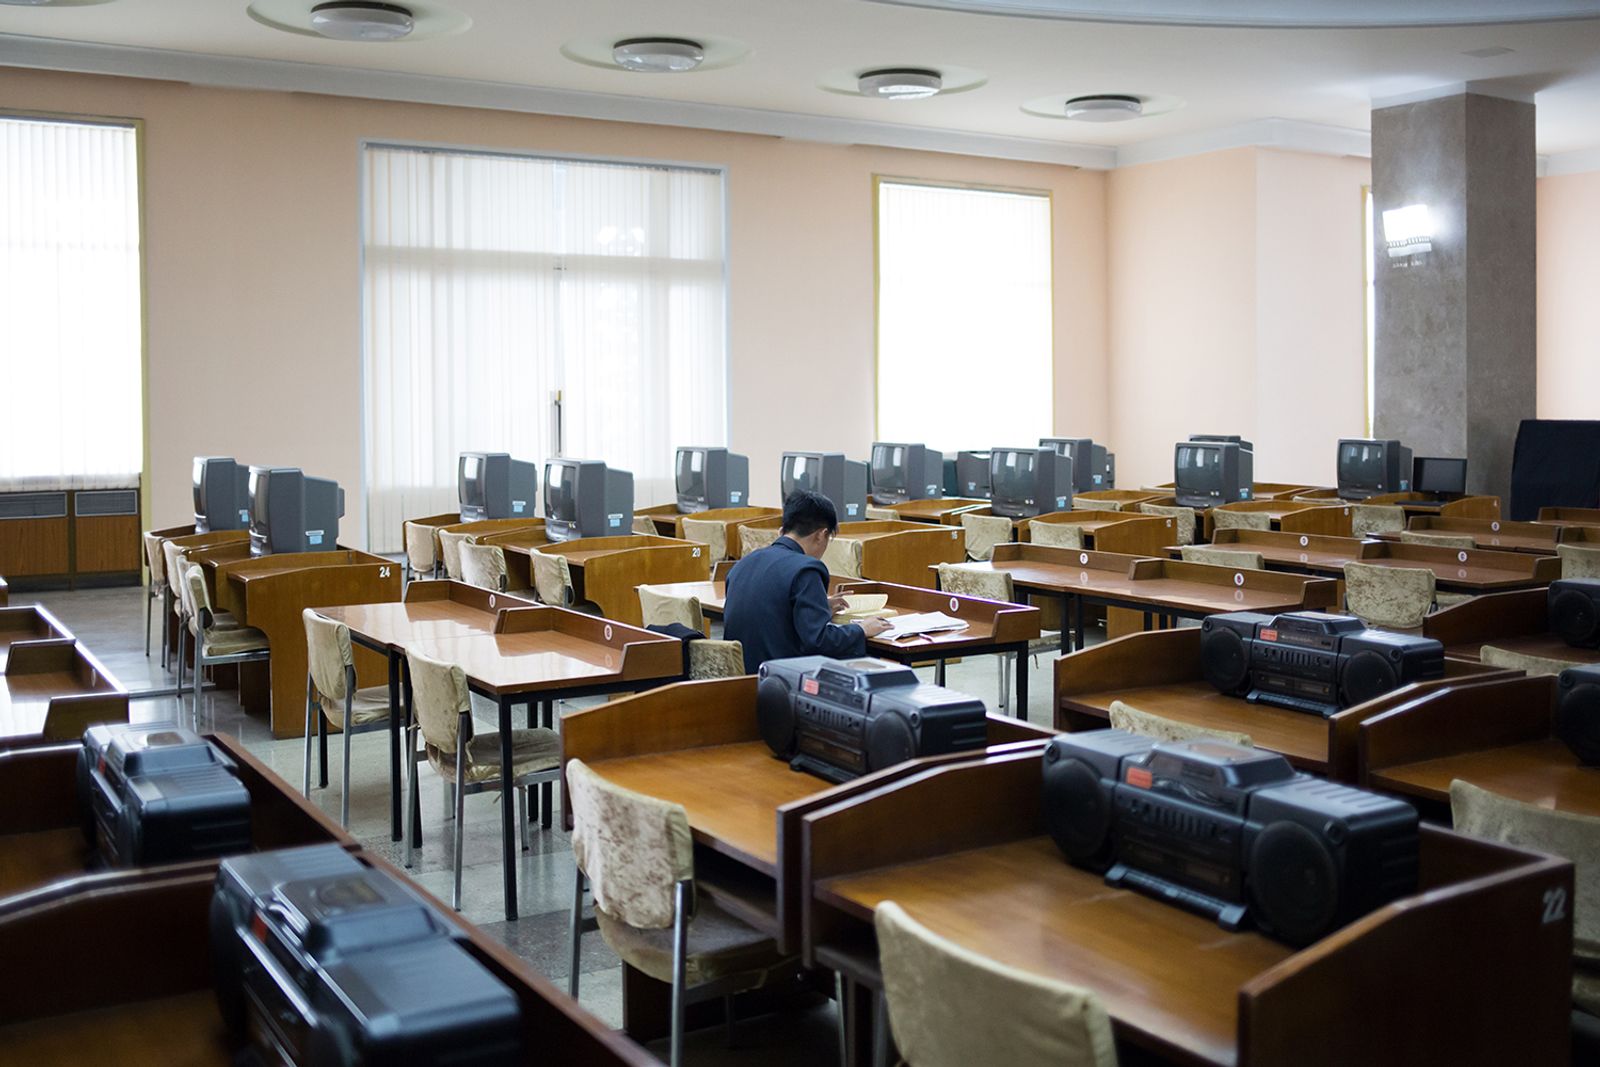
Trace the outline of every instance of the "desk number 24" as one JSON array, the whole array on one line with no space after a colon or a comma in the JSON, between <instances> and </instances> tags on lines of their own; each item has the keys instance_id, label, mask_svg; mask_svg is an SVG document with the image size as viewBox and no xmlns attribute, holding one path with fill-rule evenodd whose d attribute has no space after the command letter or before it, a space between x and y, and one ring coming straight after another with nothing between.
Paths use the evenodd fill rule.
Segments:
<instances>
[{"instance_id":1,"label":"desk number 24","mask_svg":"<svg viewBox=\"0 0 1600 1067\"><path fill-rule=\"evenodd\" d=\"M1542 923L1547 924L1559 922L1565 919L1567 914L1567 891L1560 886L1545 890L1542 897L1543 905Z\"/></svg>"}]
</instances>

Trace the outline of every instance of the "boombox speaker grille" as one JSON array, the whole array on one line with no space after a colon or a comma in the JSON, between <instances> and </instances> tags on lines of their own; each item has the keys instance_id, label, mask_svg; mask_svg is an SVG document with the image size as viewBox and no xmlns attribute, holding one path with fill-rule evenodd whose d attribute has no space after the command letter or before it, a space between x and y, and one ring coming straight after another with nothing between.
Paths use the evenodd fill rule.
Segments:
<instances>
[{"instance_id":1,"label":"boombox speaker grille","mask_svg":"<svg viewBox=\"0 0 1600 1067\"><path fill-rule=\"evenodd\" d=\"M1258 836L1251 851L1249 876L1252 896L1256 904L1262 924L1290 943L1304 946L1326 933L1336 917L1339 896L1337 864L1324 841L1310 829L1294 822L1277 822L1266 827Z\"/></svg>"},{"instance_id":2,"label":"boombox speaker grille","mask_svg":"<svg viewBox=\"0 0 1600 1067\"><path fill-rule=\"evenodd\" d=\"M1049 832L1060 849L1074 863L1090 865L1104 859L1112 817L1109 791L1102 791L1098 774L1087 764L1080 760L1068 758L1046 763L1044 771L1044 807Z\"/></svg>"},{"instance_id":3,"label":"boombox speaker grille","mask_svg":"<svg viewBox=\"0 0 1600 1067\"><path fill-rule=\"evenodd\" d=\"M1577 647L1593 647L1600 639L1600 617L1596 611L1594 600L1584 591L1573 589L1564 589L1553 598L1548 609L1550 629L1568 644Z\"/></svg>"},{"instance_id":4,"label":"boombox speaker grille","mask_svg":"<svg viewBox=\"0 0 1600 1067\"><path fill-rule=\"evenodd\" d=\"M796 748L796 716L791 702L792 696L789 686L777 678L765 677L758 682L757 709L758 726L763 739L777 756L787 759L794 755Z\"/></svg>"},{"instance_id":5,"label":"boombox speaker grille","mask_svg":"<svg viewBox=\"0 0 1600 1067\"><path fill-rule=\"evenodd\" d=\"M1600 766L1600 685L1588 682L1562 686L1556 714L1555 735L1569 747L1583 766Z\"/></svg>"},{"instance_id":6,"label":"boombox speaker grille","mask_svg":"<svg viewBox=\"0 0 1600 1067\"><path fill-rule=\"evenodd\" d=\"M903 715L895 713L878 714L868 723L865 737L867 766L868 770L877 770L909 760L916 755L916 737Z\"/></svg>"},{"instance_id":7,"label":"boombox speaker grille","mask_svg":"<svg viewBox=\"0 0 1600 1067\"><path fill-rule=\"evenodd\" d=\"M1201 654L1202 668L1205 678L1224 693L1237 692L1243 687L1247 679L1249 667L1249 656L1241 636L1233 630L1223 627L1206 627L1201 638Z\"/></svg>"},{"instance_id":8,"label":"boombox speaker grille","mask_svg":"<svg viewBox=\"0 0 1600 1067\"><path fill-rule=\"evenodd\" d=\"M1348 706L1359 704L1393 690L1399 685L1400 679L1394 664L1380 653L1372 650L1364 650L1354 654L1345 664L1340 676L1340 687Z\"/></svg>"}]
</instances>

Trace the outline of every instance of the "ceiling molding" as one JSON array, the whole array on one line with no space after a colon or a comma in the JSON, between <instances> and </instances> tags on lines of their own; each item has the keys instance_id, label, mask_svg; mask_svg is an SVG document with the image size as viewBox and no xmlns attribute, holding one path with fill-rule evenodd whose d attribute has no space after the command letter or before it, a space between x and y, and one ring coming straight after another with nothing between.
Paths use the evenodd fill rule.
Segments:
<instances>
[{"instance_id":1,"label":"ceiling molding","mask_svg":"<svg viewBox=\"0 0 1600 1067\"><path fill-rule=\"evenodd\" d=\"M1108 169L1115 165L1117 151L1112 147L994 135L727 106L304 63L64 41L0 34L0 65L183 82L199 86L310 93L701 129L843 145L855 144L1055 164L1090 169Z\"/></svg>"},{"instance_id":2,"label":"ceiling molding","mask_svg":"<svg viewBox=\"0 0 1600 1067\"><path fill-rule=\"evenodd\" d=\"M1553 154L1542 159L1546 162L1541 176L1559 176L1600 171L1600 147Z\"/></svg>"},{"instance_id":3,"label":"ceiling molding","mask_svg":"<svg viewBox=\"0 0 1600 1067\"><path fill-rule=\"evenodd\" d=\"M1535 104L1535 93L1512 90L1495 86L1487 82L1458 82L1435 86L1420 90L1373 99L1371 105L1374 110L1455 96L1470 94L1491 97L1529 104Z\"/></svg>"},{"instance_id":4,"label":"ceiling molding","mask_svg":"<svg viewBox=\"0 0 1600 1067\"><path fill-rule=\"evenodd\" d=\"M1261 147L1328 155L1371 157L1371 138L1369 132L1281 118L1268 118L1214 130L1157 138L1118 148L1116 166L1122 167L1169 160L1211 152L1246 147Z\"/></svg>"}]
</instances>

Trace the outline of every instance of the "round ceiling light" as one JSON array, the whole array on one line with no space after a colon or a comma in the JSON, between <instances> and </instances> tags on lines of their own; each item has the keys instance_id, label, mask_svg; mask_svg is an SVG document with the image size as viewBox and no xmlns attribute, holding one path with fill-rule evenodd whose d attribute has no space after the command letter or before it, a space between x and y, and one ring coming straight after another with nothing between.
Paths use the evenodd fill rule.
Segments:
<instances>
[{"instance_id":1,"label":"round ceiling light","mask_svg":"<svg viewBox=\"0 0 1600 1067\"><path fill-rule=\"evenodd\" d=\"M384 42L402 39L411 33L415 24L413 14L409 9L397 5L366 0L334 0L311 7L310 26L317 34L333 40L363 42Z\"/></svg>"},{"instance_id":2,"label":"round ceiling light","mask_svg":"<svg viewBox=\"0 0 1600 1067\"><path fill-rule=\"evenodd\" d=\"M1144 110L1143 101L1135 96L1111 94L1102 94L1076 97L1066 101L1065 112L1067 118L1081 121L1096 122L1112 122L1129 120L1141 117Z\"/></svg>"},{"instance_id":3,"label":"round ceiling light","mask_svg":"<svg viewBox=\"0 0 1600 1067\"><path fill-rule=\"evenodd\" d=\"M693 70L705 60L705 49L696 41L678 38L635 38L616 42L612 49L612 57L617 66L632 71L651 73L680 73Z\"/></svg>"},{"instance_id":4,"label":"round ceiling light","mask_svg":"<svg viewBox=\"0 0 1600 1067\"><path fill-rule=\"evenodd\" d=\"M875 69L861 74L858 79L858 90L861 95L876 98L896 100L921 99L936 95L943 87L943 80L938 71L914 68Z\"/></svg>"}]
</instances>

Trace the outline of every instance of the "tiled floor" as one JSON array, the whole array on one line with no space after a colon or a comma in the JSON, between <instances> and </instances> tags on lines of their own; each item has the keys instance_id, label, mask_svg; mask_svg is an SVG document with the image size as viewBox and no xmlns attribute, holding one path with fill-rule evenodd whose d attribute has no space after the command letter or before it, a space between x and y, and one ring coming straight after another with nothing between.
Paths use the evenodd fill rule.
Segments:
<instances>
[{"instance_id":1,"label":"tiled floor","mask_svg":"<svg viewBox=\"0 0 1600 1067\"><path fill-rule=\"evenodd\" d=\"M462 913L565 989L569 970L568 925L575 872L568 835L558 827L546 831L533 827L531 848L519 857L519 920L504 922L497 795L479 794L466 801ZM12 596L12 603L42 602L132 691L171 690L175 678L161 669L158 632L149 659L144 655L143 589L122 588ZM725 1049L720 1028L690 1036L687 1059L696 1064L759 1064L770 1067L831 1062L838 1057L832 1004L811 1000L793 1012L748 1020L738 1027L734 1047ZM181 717L205 730L234 734L287 781L296 786L302 781L304 746L299 739L274 740L265 719L246 714L231 691L206 690L196 714L190 699L166 695L136 699L132 716L147 721ZM376 733L353 737L350 831L366 847L398 863L403 859L401 843L390 842L386 734ZM417 882L445 901L451 897L451 823L441 821L443 787L426 768L422 773L424 842L410 873ZM583 1005L614 1028L621 1025L621 974L619 962L595 933L584 938L580 998ZM998 693L997 660L980 658L949 665L946 684L995 704ZM1030 673L1029 719L1036 723L1049 723L1053 655L1039 656ZM330 789L312 791L317 804L338 817L342 738L335 735L329 745ZM477 709L486 729L495 729L492 707Z\"/></svg>"}]
</instances>

